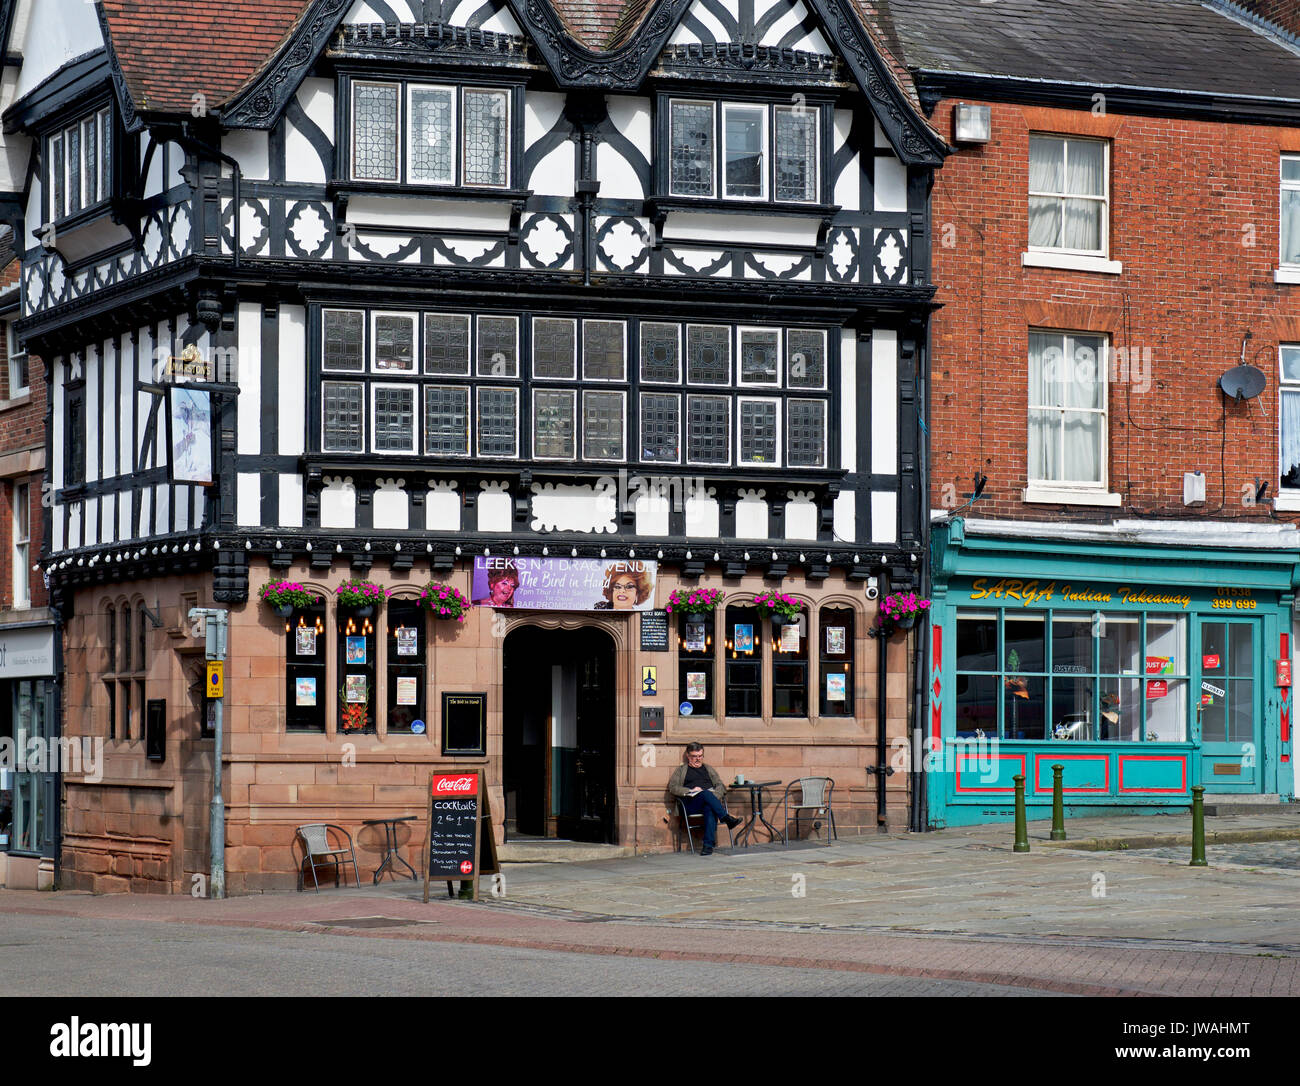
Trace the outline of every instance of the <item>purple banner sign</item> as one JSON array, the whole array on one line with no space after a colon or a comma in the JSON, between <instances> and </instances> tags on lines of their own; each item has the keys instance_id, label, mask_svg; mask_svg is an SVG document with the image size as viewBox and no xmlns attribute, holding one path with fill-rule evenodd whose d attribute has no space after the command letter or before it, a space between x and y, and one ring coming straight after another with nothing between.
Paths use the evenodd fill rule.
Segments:
<instances>
[{"instance_id":1,"label":"purple banner sign","mask_svg":"<svg viewBox=\"0 0 1300 1086\"><path fill-rule=\"evenodd\" d=\"M639 560L514 557L475 557L471 602L477 605L501 608L577 611L628 610L653 610L655 605L656 562Z\"/></svg>"}]
</instances>

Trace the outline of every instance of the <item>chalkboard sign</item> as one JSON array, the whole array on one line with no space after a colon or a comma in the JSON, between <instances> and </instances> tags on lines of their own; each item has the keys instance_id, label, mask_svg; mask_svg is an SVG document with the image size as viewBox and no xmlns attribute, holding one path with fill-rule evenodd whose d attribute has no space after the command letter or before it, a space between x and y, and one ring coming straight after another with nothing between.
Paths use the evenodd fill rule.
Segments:
<instances>
[{"instance_id":1,"label":"chalkboard sign","mask_svg":"<svg viewBox=\"0 0 1300 1086\"><path fill-rule=\"evenodd\" d=\"M444 692L442 696L442 751L444 755L486 755L486 693L460 693Z\"/></svg>"},{"instance_id":2,"label":"chalkboard sign","mask_svg":"<svg viewBox=\"0 0 1300 1086\"><path fill-rule=\"evenodd\" d=\"M450 879L473 880L475 901L478 893L478 857L480 828L480 774L472 773L435 773L431 775L429 807L429 851L427 859L424 900L428 901L429 882L434 879Z\"/></svg>"},{"instance_id":3,"label":"chalkboard sign","mask_svg":"<svg viewBox=\"0 0 1300 1086\"><path fill-rule=\"evenodd\" d=\"M661 610L641 611L640 624L640 651L669 651L669 629L667 612Z\"/></svg>"},{"instance_id":4,"label":"chalkboard sign","mask_svg":"<svg viewBox=\"0 0 1300 1086\"><path fill-rule=\"evenodd\" d=\"M146 702L146 715L145 739L146 759L160 763L166 760L166 700L152 699Z\"/></svg>"}]
</instances>

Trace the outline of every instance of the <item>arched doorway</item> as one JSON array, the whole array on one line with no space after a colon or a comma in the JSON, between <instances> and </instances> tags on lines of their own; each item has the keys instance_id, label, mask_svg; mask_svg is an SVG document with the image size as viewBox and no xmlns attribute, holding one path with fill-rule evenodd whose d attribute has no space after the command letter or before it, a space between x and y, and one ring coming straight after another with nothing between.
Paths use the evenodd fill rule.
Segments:
<instances>
[{"instance_id":1,"label":"arched doorway","mask_svg":"<svg viewBox=\"0 0 1300 1086\"><path fill-rule=\"evenodd\" d=\"M503 783L506 799L506 831L508 838L544 837L601 842L614 841L616 704L615 645L608 633L593 627L567 631L528 626L512 631L505 640L503 666Z\"/></svg>"}]
</instances>

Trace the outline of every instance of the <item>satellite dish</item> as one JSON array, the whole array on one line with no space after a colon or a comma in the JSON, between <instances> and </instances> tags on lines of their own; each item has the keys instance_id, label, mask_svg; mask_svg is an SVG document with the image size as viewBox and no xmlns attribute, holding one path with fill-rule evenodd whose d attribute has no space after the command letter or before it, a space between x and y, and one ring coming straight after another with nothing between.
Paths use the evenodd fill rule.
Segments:
<instances>
[{"instance_id":1,"label":"satellite dish","mask_svg":"<svg viewBox=\"0 0 1300 1086\"><path fill-rule=\"evenodd\" d=\"M1265 374L1258 368L1249 364L1236 366L1224 374L1220 381L1220 386L1225 394L1239 403L1244 399L1253 399L1264 390L1266 382Z\"/></svg>"}]
</instances>

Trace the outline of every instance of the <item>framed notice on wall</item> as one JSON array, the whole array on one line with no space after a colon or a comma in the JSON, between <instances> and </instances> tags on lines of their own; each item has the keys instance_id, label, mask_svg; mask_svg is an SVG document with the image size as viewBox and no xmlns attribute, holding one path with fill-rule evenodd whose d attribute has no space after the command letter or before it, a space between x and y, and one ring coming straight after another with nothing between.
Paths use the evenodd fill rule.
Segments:
<instances>
[{"instance_id":1,"label":"framed notice on wall","mask_svg":"<svg viewBox=\"0 0 1300 1086\"><path fill-rule=\"evenodd\" d=\"M486 755L486 693L456 693L444 692L442 696L442 754L447 755Z\"/></svg>"}]
</instances>

